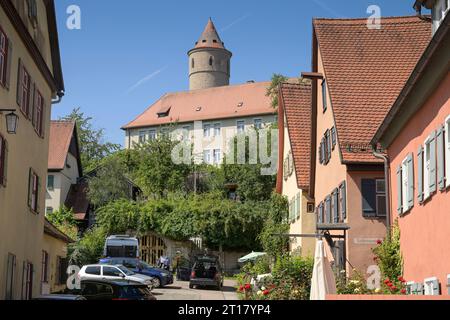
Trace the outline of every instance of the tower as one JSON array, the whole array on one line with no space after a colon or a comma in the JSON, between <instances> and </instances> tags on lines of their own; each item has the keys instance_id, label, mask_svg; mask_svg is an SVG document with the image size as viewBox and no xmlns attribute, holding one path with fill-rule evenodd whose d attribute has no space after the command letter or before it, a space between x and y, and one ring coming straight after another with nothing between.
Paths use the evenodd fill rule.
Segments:
<instances>
[{"instance_id":1,"label":"tower","mask_svg":"<svg viewBox=\"0 0 450 320\"><path fill-rule=\"evenodd\" d=\"M230 64L232 53L224 48L224 44L221 40L215 27L214 24L210 18L199 40L196 42L195 47L188 52L189 60L189 76L190 90L204 89L209 88L229 85L230 73Z\"/></svg>"}]
</instances>

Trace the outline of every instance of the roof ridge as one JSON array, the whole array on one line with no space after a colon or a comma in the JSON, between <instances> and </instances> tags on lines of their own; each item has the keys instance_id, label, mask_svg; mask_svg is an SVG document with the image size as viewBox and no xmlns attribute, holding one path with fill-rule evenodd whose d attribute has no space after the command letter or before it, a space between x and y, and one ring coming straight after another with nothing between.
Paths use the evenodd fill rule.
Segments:
<instances>
[{"instance_id":1,"label":"roof ridge","mask_svg":"<svg viewBox=\"0 0 450 320\"><path fill-rule=\"evenodd\" d=\"M349 18L333 18L322 17L318 18L313 18L313 21L337 21L335 22L342 21L365 21L365 23L368 19L367 17ZM380 18L383 20L398 19L402 19L406 20L415 18L419 21L423 21L416 15L410 15L406 16L384 16Z\"/></svg>"}]
</instances>

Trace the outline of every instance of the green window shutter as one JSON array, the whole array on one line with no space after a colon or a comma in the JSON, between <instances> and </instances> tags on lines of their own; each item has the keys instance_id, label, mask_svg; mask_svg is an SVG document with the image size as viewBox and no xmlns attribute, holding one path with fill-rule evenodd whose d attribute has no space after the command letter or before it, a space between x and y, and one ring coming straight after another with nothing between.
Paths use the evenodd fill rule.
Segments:
<instances>
[{"instance_id":1,"label":"green window shutter","mask_svg":"<svg viewBox=\"0 0 450 320\"><path fill-rule=\"evenodd\" d=\"M407 171L408 177L408 190L407 194L408 198L408 210L414 207L414 166L413 155L412 153L408 155L407 159L407 163L408 173Z\"/></svg>"},{"instance_id":2,"label":"green window shutter","mask_svg":"<svg viewBox=\"0 0 450 320\"><path fill-rule=\"evenodd\" d=\"M430 194L434 193L437 189L436 180L436 133L435 131L432 135L429 143L430 147L430 163L429 182L429 186Z\"/></svg>"},{"instance_id":3,"label":"green window shutter","mask_svg":"<svg viewBox=\"0 0 450 320\"><path fill-rule=\"evenodd\" d=\"M424 150L423 146L420 146L418 150L418 157L417 155L418 163L417 165L418 173L417 179L418 183L418 199L419 203L423 203L424 197L424 190L423 181L424 173L423 175L424 169Z\"/></svg>"},{"instance_id":4,"label":"green window shutter","mask_svg":"<svg viewBox=\"0 0 450 320\"><path fill-rule=\"evenodd\" d=\"M401 166L398 166L397 171L397 212L400 216L402 213L402 208L403 210L402 203L402 170Z\"/></svg>"},{"instance_id":5,"label":"green window shutter","mask_svg":"<svg viewBox=\"0 0 450 320\"><path fill-rule=\"evenodd\" d=\"M444 132L444 127L442 126L438 131L436 140L437 146L437 173L439 189L441 191L445 189L445 162L444 155L445 151L444 146L444 140L445 136Z\"/></svg>"}]
</instances>

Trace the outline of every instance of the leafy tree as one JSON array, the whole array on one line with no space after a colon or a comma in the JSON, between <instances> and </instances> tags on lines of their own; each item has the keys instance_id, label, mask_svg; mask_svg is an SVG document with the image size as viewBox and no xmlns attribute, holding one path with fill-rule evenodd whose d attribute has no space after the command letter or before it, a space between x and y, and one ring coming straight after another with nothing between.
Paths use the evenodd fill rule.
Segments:
<instances>
[{"instance_id":1,"label":"leafy tree","mask_svg":"<svg viewBox=\"0 0 450 320\"><path fill-rule=\"evenodd\" d=\"M94 206L99 207L106 205L109 202L121 199L128 199L130 196L130 186L128 178L126 177L127 169L119 157L113 155L105 159L99 166L95 175L88 179L89 188L88 189L88 197L90 201Z\"/></svg>"},{"instance_id":2,"label":"leafy tree","mask_svg":"<svg viewBox=\"0 0 450 320\"><path fill-rule=\"evenodd\" d=\"M107 234L104 229L100 227L96 227L88 231L84 234L83 238L79 239L76 243L69 245L68 251L70 259L70 264L81 266L85 265L90 264L98 263L98 259L102 256L104 245Z\"/></svg>"},{"instance_id":3,"label":"leafy tree","mask_svg":"<svg viewBox=\"0 0 450 320\"><path fill-rule=\"evenodd\" d=\"M93 118L85 115L80 108L75 108L70 114L62 118L64 120L75 120L77 124L77 130L78 134L82 165L85 171L88 172L96 168L102 159L112 154L120 149L120 145L108 142L104 142L104 129L95 129L92 124Z\"/></svg>"},{"instance_id":4,"label":"leafy tree","mask_svg":"<svg viewBox=\"0 0 450 320\"><path fill-rule=\"evenodd\" d=\"M280 84L290 79L280 74L273 74L271 81L271 83L267 91L266 96L271 97L272 103L271 103L273 108L276 109L278 108L278 89Z\"/></svg>"},{"instance_id":5,"label":"leafy tree","mask_svg":"<svg viewBox=\"0 0 450 320\"><path fill-rule=\"evenodd\" d=\"M73 209L70 209L64 206L59 209L59 210L55 211L51 214L48 214L46 217L50 223L51 223L61 231L70 237L70 238L75 240L77 237L77 222L74 217Z\"/></svg>"}]
</instances>

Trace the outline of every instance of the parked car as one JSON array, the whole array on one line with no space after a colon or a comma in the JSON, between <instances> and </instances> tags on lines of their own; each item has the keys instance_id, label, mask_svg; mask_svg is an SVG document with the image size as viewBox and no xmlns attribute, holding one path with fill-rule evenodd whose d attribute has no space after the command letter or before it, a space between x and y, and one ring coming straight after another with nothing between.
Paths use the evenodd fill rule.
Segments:
<instances>
[{"instance_id":1,"label":"parked car","mask_svg":"<svg viewBox=\"0 0 450 320\"><path fill-rule=\"evenodd\" d=\"M126 258L105 258L100 260L99 264L112 265L122 265L134 273L152 277L154 280L154 287L156 288L163 287L167 285L173 284L174 279L172 273L166 270L154 267L138 259Z\"/></svg>"},{"instance_id":2,"label":"parked car","mask_svg":"<svg viewBox=\"0 0 450 320\"><path fill-rule=\"evenodd\" d=\"M87 300L157 300L146 285L130 281L124 280L82 280L80 294Z\"/></svg>"},{"instance_id":3,"label":"parked car","mask_svg":"<svg viewBox=\"0 0 450 320\"><path fill-rule=\"evenodd\" d=\"M72 295L66 294L68 295L62 294L52 294L50 295L43 295L33 299L33 300L42 301L78 301L85 300L87 299L80 295Z\"/></svg>"},{"instance_id":4,"label":"parked car","mask_svg":"<svg viewBox=\"0 0 450 320\"><path fill-rule=\"evenodd\" d=\"M118 280L126 280L136 282L141 284L146 285L151 289L155 288L154 287L153 278L145 275L137 274L131 271L122 265L87 265L82 267L78 274L79 280L107 280L111 281Z\"/></svg>"},{"instance_id":5,"label":"parked car","mask_svg":"<svg viewBox=\"0 0 450 320\"><path fill-rule=\"evenodd\" d=\"M218 257L205 255L206 256L199 256L197 257L192 269L190 282L189 286L191 289L195 286L213 287L220 291L223 286L223 278L222 269Z\"/></svg>"}]
</instances>

